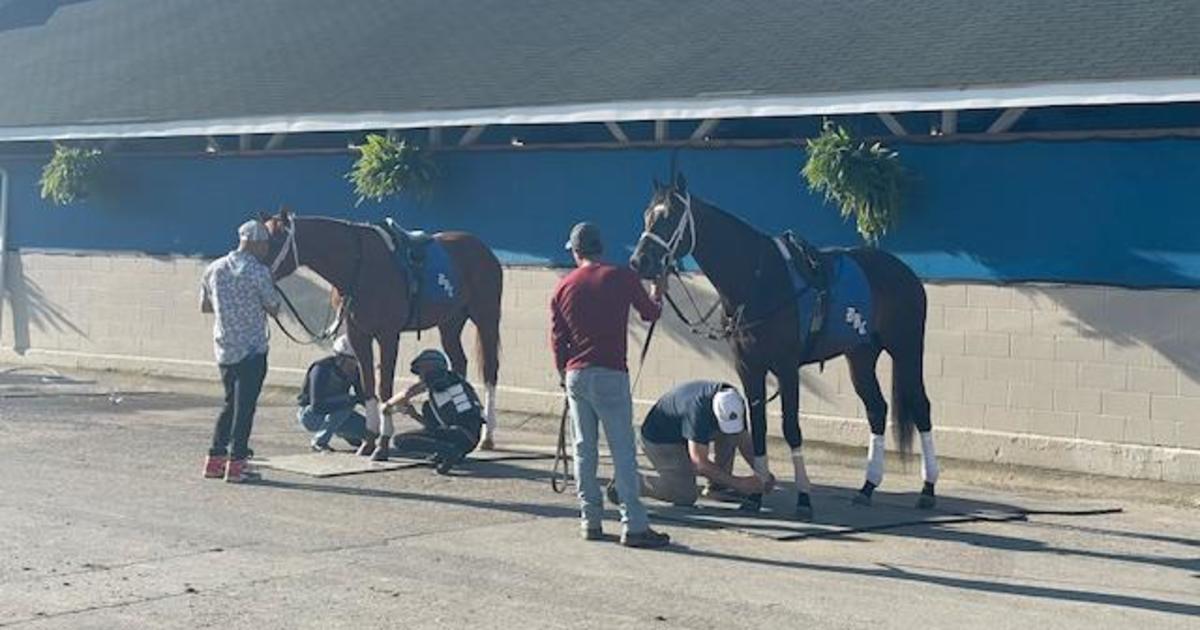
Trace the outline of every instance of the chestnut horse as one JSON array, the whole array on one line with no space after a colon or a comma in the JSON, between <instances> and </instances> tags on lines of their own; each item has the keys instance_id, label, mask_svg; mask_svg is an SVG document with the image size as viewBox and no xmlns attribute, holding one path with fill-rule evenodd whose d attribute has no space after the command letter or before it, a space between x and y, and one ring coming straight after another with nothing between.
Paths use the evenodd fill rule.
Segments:
<instances>
[{"instance_id":1,"label":"chestnut horse","mask_svg":"<svg viewBox=\"0 0 1200 630\"><path fill-rule=\"evenodd\" d=\"M273 278L278 280L306 265L333 287L349 340L358 360L364 392L374 392L376 397L365 402L368 436L358 454L386 461L394 425L389 414L383 414L382 404L392 397L400 333L437 327L453 370L465 377L467 359L459 336L468 318L475 325L478 337L477 345L485 386L485 426L479 448L492 449L496 429L495 408L500 344L499 329L503 278L502 269L494 253L476 236L462 232L434 233L433 238L445 248L460 282L449 301L417 307L410 303L407 276L396 268L384 236L376 226L323 217L299 217L286 210L264 220L271 237L269 256ZM379 347L378 373L373 342Z\"/></svg>"},{"instance_id":2,"label":"chestnut horse","mask_svg":"<svg viewBox=\"0 0 1200 630\"><path fill-rule=\"evenodd\" d=\"M740 377L750 408L751 431L758 473L766 475L766 374L773 373L778 381L784 436L791 449L797 488L796 517L811 519L813 512L809 496L810 484L804 463L799 418L799 367L845 354L854 388L864 403L871 431L866 480L855 498L855 504L867 504L883 477L884 435L888 408L876 375L876 362L884 350L893 360L892 410L902 451L909 451L914 428L921 436L924 487L916 505L921 508L933 508L938 470L931 431L930 406L922 377L927 295L919 279L900 259L875 248L857 248L844 251L863 271L874 307L868 326L873 333L861 342L814 357L807 347L796 299L811 287L795 290L779 240L761 232L736 217L690 194L682 175L665 187L657 183L644 215L644 230L630 261L643 279L657 279L670 271L691 254L719 294ZM756 510L761 504L761 497L751 497L743 507Z\"/></svg>"}]
</instances>

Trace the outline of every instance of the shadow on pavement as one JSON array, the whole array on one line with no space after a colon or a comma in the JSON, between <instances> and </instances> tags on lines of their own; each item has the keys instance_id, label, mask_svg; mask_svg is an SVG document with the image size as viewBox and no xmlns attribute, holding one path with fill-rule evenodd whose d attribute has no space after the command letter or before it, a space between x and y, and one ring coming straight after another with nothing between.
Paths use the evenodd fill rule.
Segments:
<instances>
[{"instance_id":1,"label":"shadow on pavement","mask_svg":"<svg viewBox=\"0 0 1200 630\"><path fill-rule=\"evenodd\" d=\"M701 558L747 563L770 567L801 570L913 582L983 592L1115 606L1190 616L1200 615L1200 605L1195 605L1128 595L1124 595L1023 584L1015 584L972 578L944 576L917 572L888 565L881 565L876 568L834 566L812 563L749 557L677 546L673 546L666 551Z\"/></svg>"}]
</instances>

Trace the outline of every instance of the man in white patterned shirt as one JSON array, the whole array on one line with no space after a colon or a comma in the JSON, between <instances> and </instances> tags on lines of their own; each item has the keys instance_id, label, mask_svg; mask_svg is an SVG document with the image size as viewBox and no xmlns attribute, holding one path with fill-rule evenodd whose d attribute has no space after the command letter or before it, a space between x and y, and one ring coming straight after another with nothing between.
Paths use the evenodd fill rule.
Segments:
<instances>
[{"instance_id":1,"label":"man in white patterned shirt","mask_svg":"<svg viewBox=\"0 0 1200 630\"><path fill-rule=\"evenodd\" d=\"M215 354L224 387L224 407L216 422L212 444L205 462L204 477L223 478L229 482L243 482L254 476L248 468L249 442L257 402L267 370L268 331L267 315L278 312L280 299L276 292L270 270L264 263L269 251L269 233L261 222L252 219L239 227L239 245L237 249L211 263L204 272L201 285L201 312L215 314L213 333Z\"/></svg>"}]
</instances>

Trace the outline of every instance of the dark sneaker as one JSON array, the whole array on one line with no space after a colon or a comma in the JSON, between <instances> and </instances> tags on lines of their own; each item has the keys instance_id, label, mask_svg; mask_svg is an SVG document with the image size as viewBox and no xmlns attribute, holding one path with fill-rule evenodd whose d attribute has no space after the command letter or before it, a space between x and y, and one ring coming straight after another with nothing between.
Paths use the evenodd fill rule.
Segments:
<instances>
[{"instance_id":1,"label":"dark sneaker","mask_svg":"<svg viewBox=\"0 0 1200 630\"><path fill-rule=\"evenodd\" d=\"M670 545L670 536L665 533L657 532L649 528L640 532L624 532L620 541L623 546L634 548L652 549L664 547Z\"/></svg>"},{"instance_id":2,"label":"dark sneaker","mask_svg":"<svg viewBox=\"0 0 1200 630\"><path fill-rule=\"evenodd\" d=\"M581 537L586 541L601 541L605 540L602 528L598 527L593 528L589 527L590 528L581 528Z\"/></svg>"}]
</instances>

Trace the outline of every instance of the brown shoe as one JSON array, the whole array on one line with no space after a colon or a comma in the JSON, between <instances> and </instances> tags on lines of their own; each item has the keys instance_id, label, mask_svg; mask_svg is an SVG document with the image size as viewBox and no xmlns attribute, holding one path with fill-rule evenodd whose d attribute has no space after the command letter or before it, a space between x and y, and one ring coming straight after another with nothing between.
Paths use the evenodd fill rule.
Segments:
<instances>
[{"instance_id":1,"label":"brown shoe","mask_svg":"<svg viewBox=\"0 0 1200 630\"><path fill-rule=\"evenodd\" d=\"M670 545L670 536L665 533L657 532L649 528L640 532L624 532L620 541L623 546L634 548L652 549L664 547Z\"/></svg>"}]
</instances>

